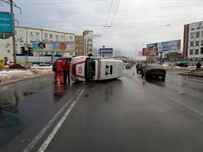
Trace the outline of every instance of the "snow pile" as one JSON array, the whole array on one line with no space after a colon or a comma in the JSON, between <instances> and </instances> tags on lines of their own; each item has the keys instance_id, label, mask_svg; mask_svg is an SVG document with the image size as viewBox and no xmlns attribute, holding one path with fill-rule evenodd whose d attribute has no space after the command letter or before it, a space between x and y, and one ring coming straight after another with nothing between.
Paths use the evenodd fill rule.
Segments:
<instances>
[{"instance_id":1,"label":"snow pile","mask_svg":"<svg viewBox=\"0 0 203 152\"><path fill-rule=\"evenodd\" d=\"M196 69L196 67L194 66L183 67L175 66L164 66L163 65L164 69L169 70L183 70L186 71L184 70L190 71Z\"/></svg>"},{"instance_id":2,"label":"snow pile","mask_svg":"<svg viewBox=\"0 0 203 152\"><path fill-rule=\"evenodd\" d=\"M51 68L30 68L32 69L24 70L6 70L0 71L0 83L5 83L21 80L35 77L39 76L48 75L46 74L51 74L53 73Z\"/></svg>"},{"instance_id":3,"label":"snow pile","mask_svg":"<svg viewBox=\"0 0 203 152\"><path fill-rule=\"evenodd\" d=\"M203 76L203 67L198 69L192 70L188 73L190 75Z\"/></svg>"}]
</instances>

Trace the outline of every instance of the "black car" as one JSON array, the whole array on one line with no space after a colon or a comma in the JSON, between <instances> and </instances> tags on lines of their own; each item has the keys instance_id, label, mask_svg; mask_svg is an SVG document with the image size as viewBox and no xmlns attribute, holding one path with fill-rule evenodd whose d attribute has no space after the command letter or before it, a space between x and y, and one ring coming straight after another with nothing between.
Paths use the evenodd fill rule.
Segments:
<instances>
[{"instance_id":1,"label":"black car","mask_svg":"<svg viewBox=\"0 0 203 152\"><path fill-rule=\"evenodd\" d=\"M136 67L137 73L141 72L140 73L142 72L142 68L145 66L147 66L142 64L137 64Z\"/></svg>"},{"instance_id":2,"label":"black car","mask_svg":"<svg viewBox=\"0 0 203 152\"><path fill-rule=\"evenodd\" d=\"M146 78L151 77L155 77L159 78L157 77L162 77L163 81L164 79L165 81L166 71L161 65L157 64L147 64L146 67L142 68L142 76L145 76Z\"/></svg>"},{"instance_id":3,"label":"black car","mask_svg":"<svg viewBox=\"0 0 203 152\"><path fill-rule=\"evenodd\" d=\"M184 67L188 67L188 65L189 64L185 63L182 62L177 64L174 66Z\"/></svg>"}]
</instances>

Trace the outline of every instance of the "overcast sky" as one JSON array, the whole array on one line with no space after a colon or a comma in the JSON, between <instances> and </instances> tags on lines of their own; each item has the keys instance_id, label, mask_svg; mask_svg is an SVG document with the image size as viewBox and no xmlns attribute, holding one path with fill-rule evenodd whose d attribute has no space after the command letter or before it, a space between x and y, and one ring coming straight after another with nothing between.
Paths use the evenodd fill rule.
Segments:
<instances>
[{"instance_id":1,"label":"overcast sky","mask_svg":"<svg viewBox=\"0 0 203 152\"><path fill-rule=\"evenodd\" d=\"M114 50L120 50L126 56L136 57L138 59L137 51L141 51L143 47L150 43L157 42L180 39L183 40L183 29L185 24L202 21L203 19L203 0L14 0L15 4L23 9L21 15L19 9L14 8L15 19L19 21L20 26L47 29L57 31L73 33L77 35L82 35L83 30L92 30L95 36L93 42L94 48L100 49L104 44L106 48L114 48ZM3 2L0 7L0 11L10 11L9 5Z\"/></svg>"}]
</instances>

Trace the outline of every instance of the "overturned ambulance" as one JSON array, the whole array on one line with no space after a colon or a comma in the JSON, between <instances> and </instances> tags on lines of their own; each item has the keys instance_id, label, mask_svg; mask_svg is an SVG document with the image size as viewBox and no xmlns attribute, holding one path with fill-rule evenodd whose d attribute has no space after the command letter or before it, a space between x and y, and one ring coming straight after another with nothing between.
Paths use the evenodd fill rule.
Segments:
<instances>
[{"instance_id":1,"label":"overturned ambulance","mask_svg":"<svg viewBox=\"0 0 203 152\"><path fill-rule=\"evenodd\" d=\"M87 81L85 82L97 81L113 79L115 79L123 76L123 61L118 60L111 58L102 58L96 57L80 56L76 56L78 57L73 57L71 61L70 71L71 79L74 81Z\"/></svg>"}]
</instances>

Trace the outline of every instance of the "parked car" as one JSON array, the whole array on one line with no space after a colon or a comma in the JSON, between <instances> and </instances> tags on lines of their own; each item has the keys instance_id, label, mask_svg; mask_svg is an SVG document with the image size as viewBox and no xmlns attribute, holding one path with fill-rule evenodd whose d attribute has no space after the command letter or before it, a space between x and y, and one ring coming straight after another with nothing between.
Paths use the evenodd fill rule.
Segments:
<instances>
[{"instance_id":1,"label":"parked car","mask_svg":"<svg viewBox=\"0 0 203 152\"><path fill-rule=\"evenodd\" d=\"M52 64L48 63L44 62L45 63L40 63L39 66L50 66Z\"/></svg>"},{"instance_id":2,"label":"parked car","mask_svg":"<svg viewBox=\"0 0 203 152\"><path fill-rule=\"evenodd\" d=\"M129 63L126 64L126 69L131 69L131 64Z\"/></svg>"},{"instance_id":3,"label":"parked car","mask_svg":"<svg viewBox=\"0 0 203 152\"><path fill-rule=\"evenodd\" d=\"M141 64L140 63L136 65L136 69L138 74L139 72L142 73L142 68L147 65Z\"/></svg>"},{"instance_id":4,"label":"parked car","mask_svg":"<svg viewBox=\"0 0 203 152\"><path fill-rule=\"evenodd\" d=\"M30 66L19 64L10 64L9 67L11 69L25 69L32 68Z\"/></svg>"},{"instance_id":5,"label":"parked car","mask_svg":"<svg viewBox=\"0 0 203 152\"><path fill-rule=\"evenodd\" d=\"M163 81L164 79L165 81L166 71L161 65L157 64L147 64L146 67L142 68L142 76L145 76L146 78L149 77L155 77L159 78L157 77L162 77Z\"/></svg>"},{"instance_id":6,"label":"parked car","mask_svg":"<svg viewBox=\"0 0 203 152\"><path fill-rule=\"evenodd\" d=\"M188 67L188 63L186 63L180 62L182 63L175 64L175 66L184 67Z\"/></svg>"}]
</instances>

